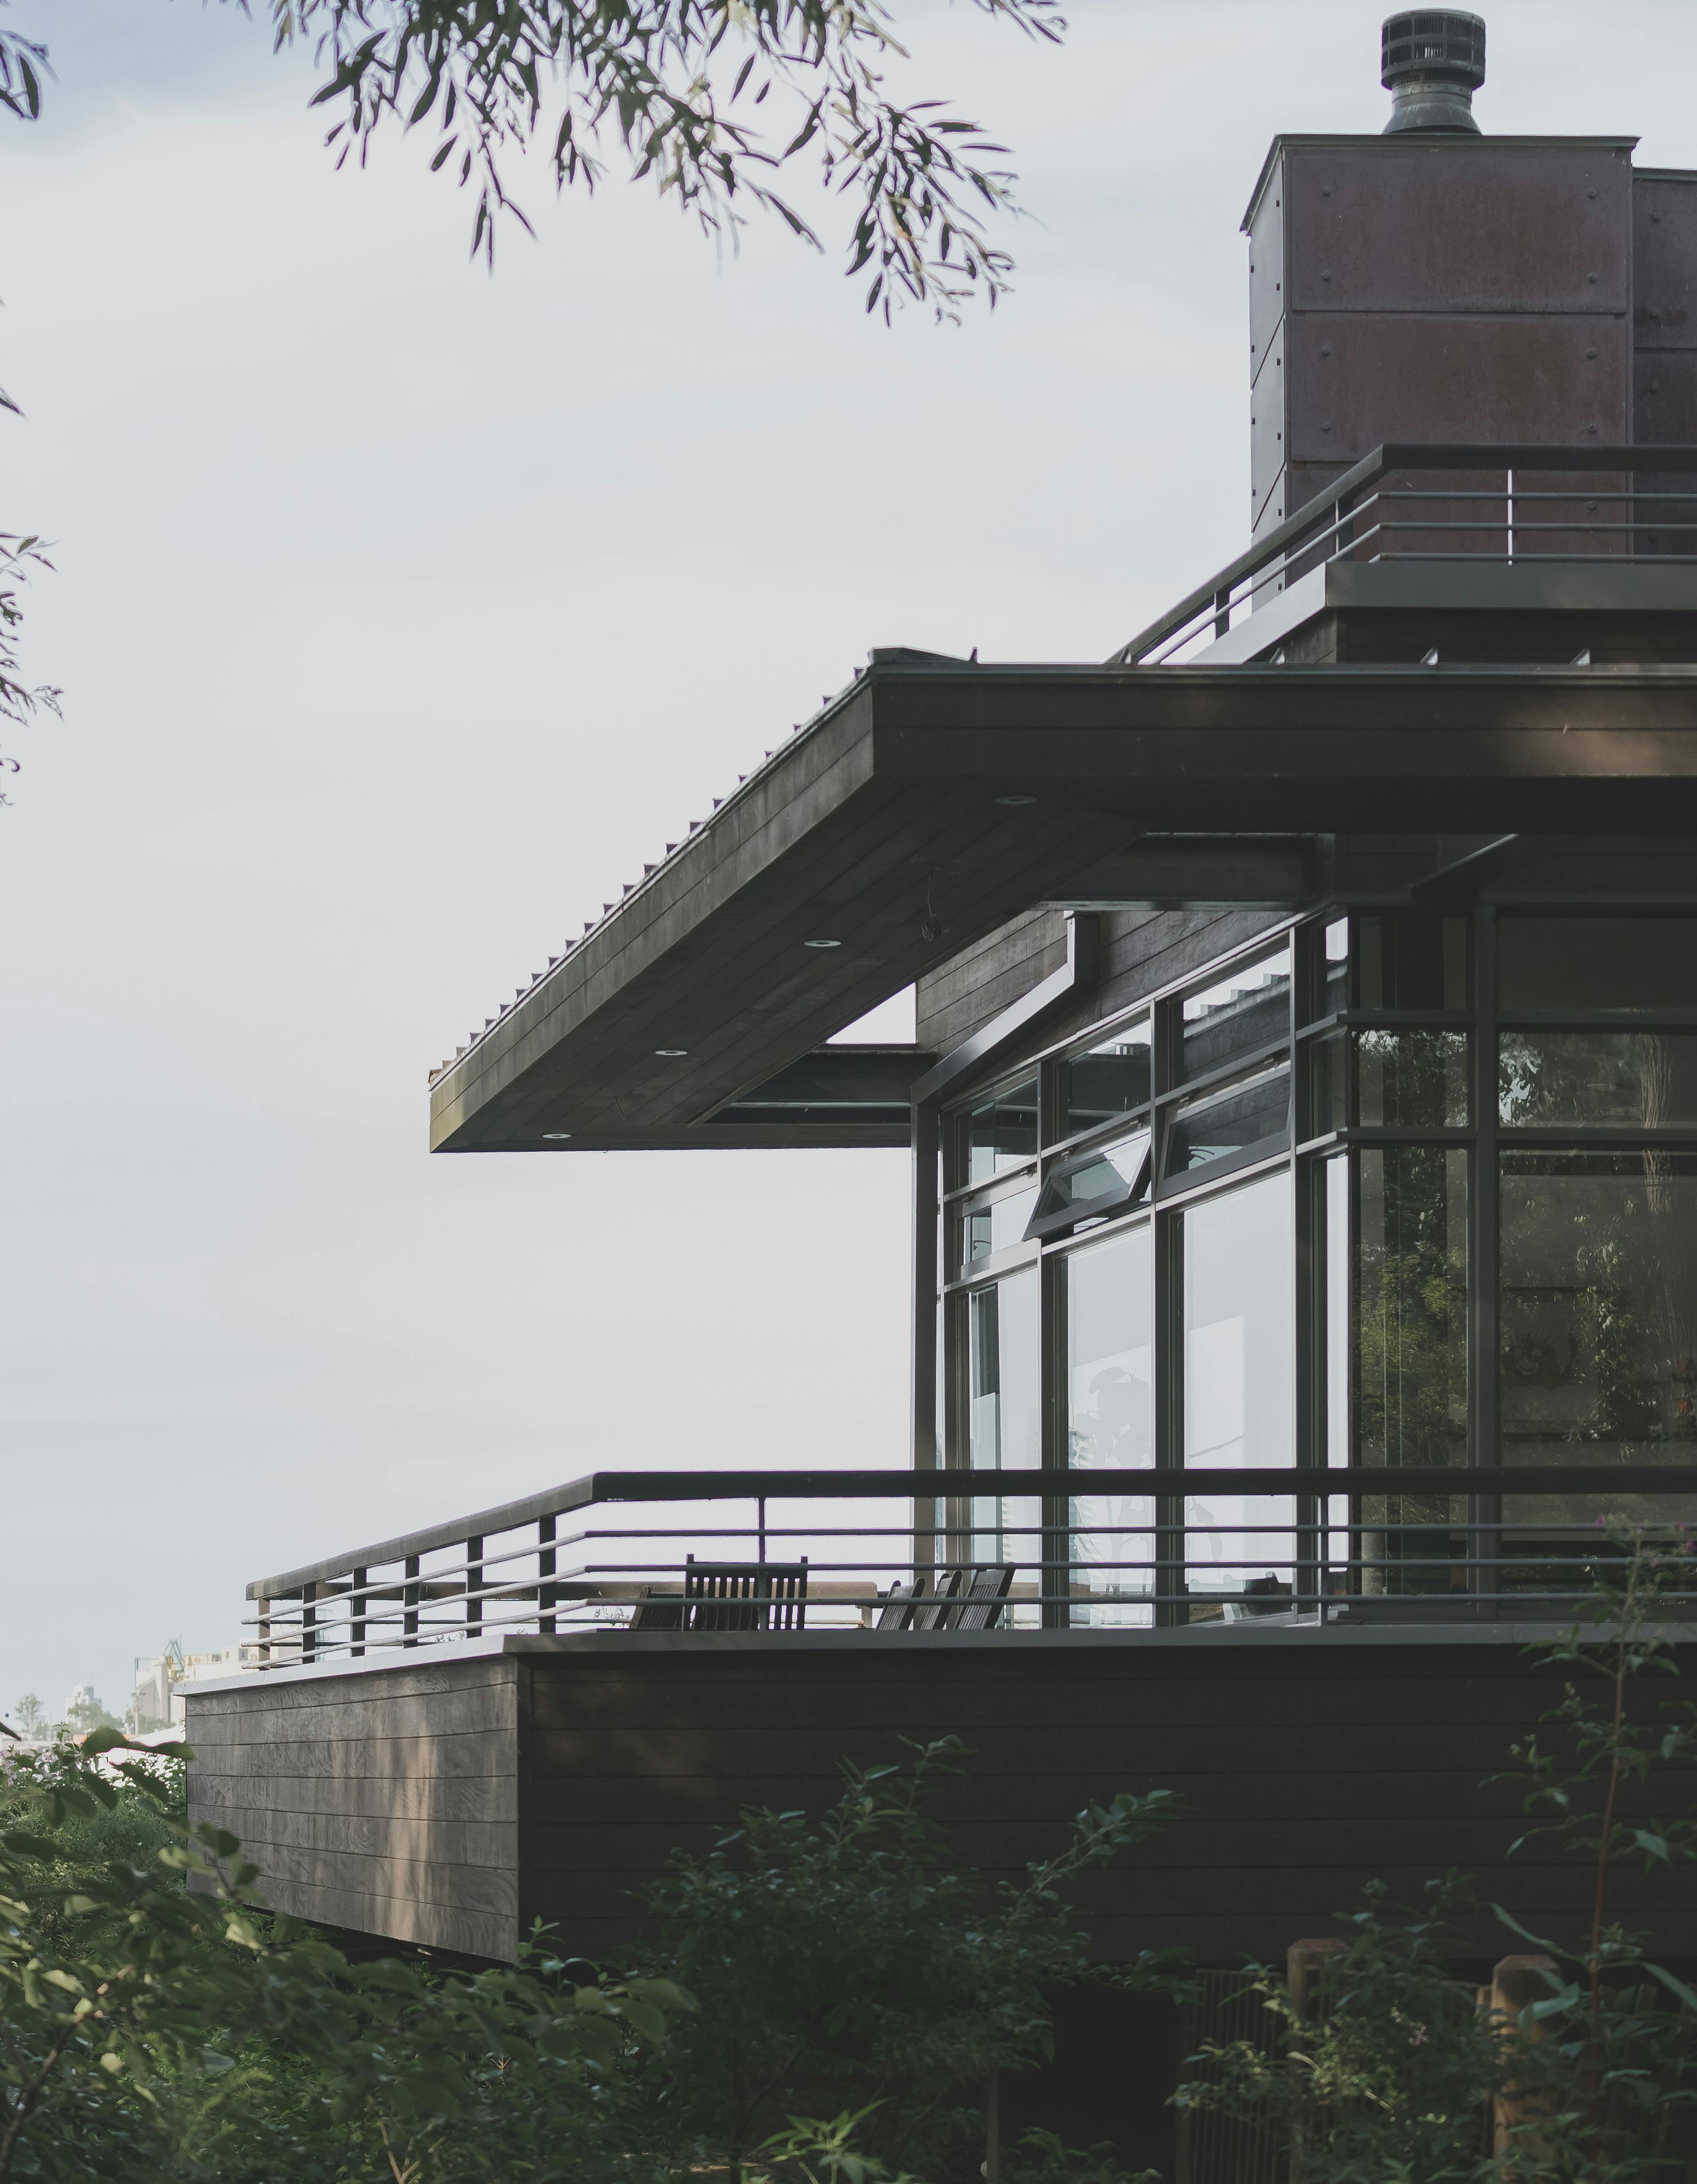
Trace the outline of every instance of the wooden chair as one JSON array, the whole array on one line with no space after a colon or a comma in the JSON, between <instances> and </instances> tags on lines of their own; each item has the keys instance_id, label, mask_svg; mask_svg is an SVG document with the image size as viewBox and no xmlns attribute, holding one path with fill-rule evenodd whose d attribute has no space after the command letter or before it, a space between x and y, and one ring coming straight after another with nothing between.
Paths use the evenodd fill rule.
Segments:
<instances>
[{"instance_id":1,"label":"wooden chair","mask_svg":"<svg viewBox=\"0 0 1697 2184\"><path fill-rule=\"evenodd\" d=\"M807 1558L793 1564L765 1563L697 1563L693 1554L686 1559L682 1605L683 1628L693 1630L799 1630L804 1627L808 1574Z\"/></svg>"},{"instance_id":2,"label":"wooden chair","mask_svg":"<svg viewBox=\"0 0 1697 2184\"><path fill-rule=\"evenodd\" d=\"M916 1611L916 1605L924 1596L927 1580L922 1574L907 1586L893 1584L882 1605L874 1627L879 1630L906 1630L912 1626Z\"/></svg>"},{"instance_id":3,"label":"wooden chair","mask_svg":"<svg viewBox=\"0 0 1697 2184\"><path fill-rule=\"evenodd\" d=\"M914 1630L931 1630L948 1628L953 1603L960 1591L966 1574L960 1567L939 1570L936 1574L930 1597L916 1602L909 1626Z\"/></svg>"},{"instance_id":4,"label":"wooden chair","mask_svg":"<svg viewBox=\"0 0 1697 2184\"><path fill-rule=\"evenodd\" d=\"M993 1628L1000 1617L1015 1574L1013 1565L978 1566L971 1571L970 1582L947 1627L961 1630L981 1630Z\"/></svg>"}]
</instances>

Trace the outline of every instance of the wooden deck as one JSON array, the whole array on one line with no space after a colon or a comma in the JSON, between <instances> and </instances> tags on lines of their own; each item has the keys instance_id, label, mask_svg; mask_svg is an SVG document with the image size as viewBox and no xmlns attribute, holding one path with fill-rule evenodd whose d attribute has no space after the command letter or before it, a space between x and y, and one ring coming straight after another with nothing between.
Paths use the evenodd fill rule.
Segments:
<instances>
[{"instance_id":1,"label":"wooden deck","mask_svg":"<svg viewBox=\"0 0 1697 2184\"><path fill-rule=\"evenodd\" d=\"M1071 1814L1123 1788L1176 1790L1186 1812L1165 1836L1089 1883L1080 1902L1104 1962L1175 1943L1213 1963L1281 1953L1295 1936L1321 1932L1377 1877L1414 1902L1425 1879L1451 1867L1491 1874L1487 1892L1537 1930L1573 1923L1584 1901L1583 1874L1534 1854L1503 1864L1517 1818L1511 1797L1479 1784L1506 1762L1508 1745L1560 1696L1558 1679L1523 1658L1526 1627L1266 1629L1249 1624L1166 1632L681 1634L588 1631L441 1648L403 1662L282 1671L188 1691L191 1814L238 1833L262 1875L256 1892L275 1908L339 1927L492 1959L508 1958L533 1918L552 1923L570 1950L596 1958L641 1925L641 1891L678 1845L702 1850L748 1804L820 1808L837 1791L840 1761L897 1758L903 1739L960 1735L972 1757L938 1808L967 1857L989 1874L1010 1876L1057 1846ZM1648 1897L1636 1876L1620 1881L1623 1911L1655 1903L1658 1947L1674 1958L1697 1958L1697 1876L1683 1876ZM1500 1927L1485 1913L1467 1942L1483 1958L1500 1953Z\"/></svg>"}]
</instances>

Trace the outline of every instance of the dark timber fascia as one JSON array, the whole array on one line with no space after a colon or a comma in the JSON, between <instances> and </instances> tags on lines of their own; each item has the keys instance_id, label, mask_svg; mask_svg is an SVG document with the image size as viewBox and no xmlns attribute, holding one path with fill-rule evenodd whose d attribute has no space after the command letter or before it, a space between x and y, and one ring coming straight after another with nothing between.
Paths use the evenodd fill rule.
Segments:
<instances>
[{"instance_id":1,"label":"dark timber fascia","mask_svg":"<svg viewBox=\"0 0 1697 2184\"><path fill-rule=\"evenodd\" d=\"M438 1078L431 1090L434 1150L569 1150L726 1143L703 1119L816 1048L846 1022L1033 904L1065 895L1068 882L1144 832L1673 833L1697 831L1697 667L1387 666L1141 668L881 662L773 759L591 934Z\"/></svg>"}]
</instances>

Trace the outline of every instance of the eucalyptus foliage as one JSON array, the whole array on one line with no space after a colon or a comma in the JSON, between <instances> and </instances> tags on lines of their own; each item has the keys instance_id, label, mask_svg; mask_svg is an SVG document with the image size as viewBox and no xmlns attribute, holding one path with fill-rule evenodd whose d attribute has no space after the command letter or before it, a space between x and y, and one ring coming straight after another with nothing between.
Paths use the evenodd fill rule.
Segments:
<instances>
[{"instance_id":1,"label":"eucalyptus foliage","mask_svg":"<svg viewBox=\"0 0 1697 2184\"><path fill-rule=\"evenodd\" d=\"M714 236L735 232L743 204L776 214L797 237L819 245L813 225L776 186L776 170L806 152L817 159L826 185L852 205L851 275L871 269L866 308L886 312L904 295L951 316L975 287L993 300L1005 286L1011 260L985 234L986 215L1010 207L1010 174L990 163L1004 149L935 100L902 105L887 93L883 70L904 53L883 0L268 0L278 44L310 36L328 77L314 99L337 114L328 141L363 160L381 129L429 127L437 138L431 165L477 189L472 249L492 256L498 212L514 212L498 162L509 148L545 143L558 187L601 181L605 149L616 145L636 178L650 177ZM974 0L977 8L1036 38L1055 41L1065 28L1053 0Z\"/></svg>"}]
</instances>

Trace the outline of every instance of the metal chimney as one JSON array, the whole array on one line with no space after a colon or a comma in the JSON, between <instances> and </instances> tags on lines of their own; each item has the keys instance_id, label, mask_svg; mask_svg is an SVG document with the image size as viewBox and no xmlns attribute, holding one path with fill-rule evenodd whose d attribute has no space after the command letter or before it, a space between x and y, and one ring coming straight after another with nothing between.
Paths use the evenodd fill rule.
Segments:
<instances>
[{"instance_id":1,"label":"metal chimney","mask_svg":"<svg viewBox=\"0 0 1697 2184\"><path fill-rule=\"evenodd\" d=\"M1472 111L1472 93L1484 82L1486 25L1481 16L1457 10L1413 10L1387 17L1382 26L1382 82L1393 94L1393 111L1383 134L1416 131L1481 133Z\"/></svg>"}]
</instances>

